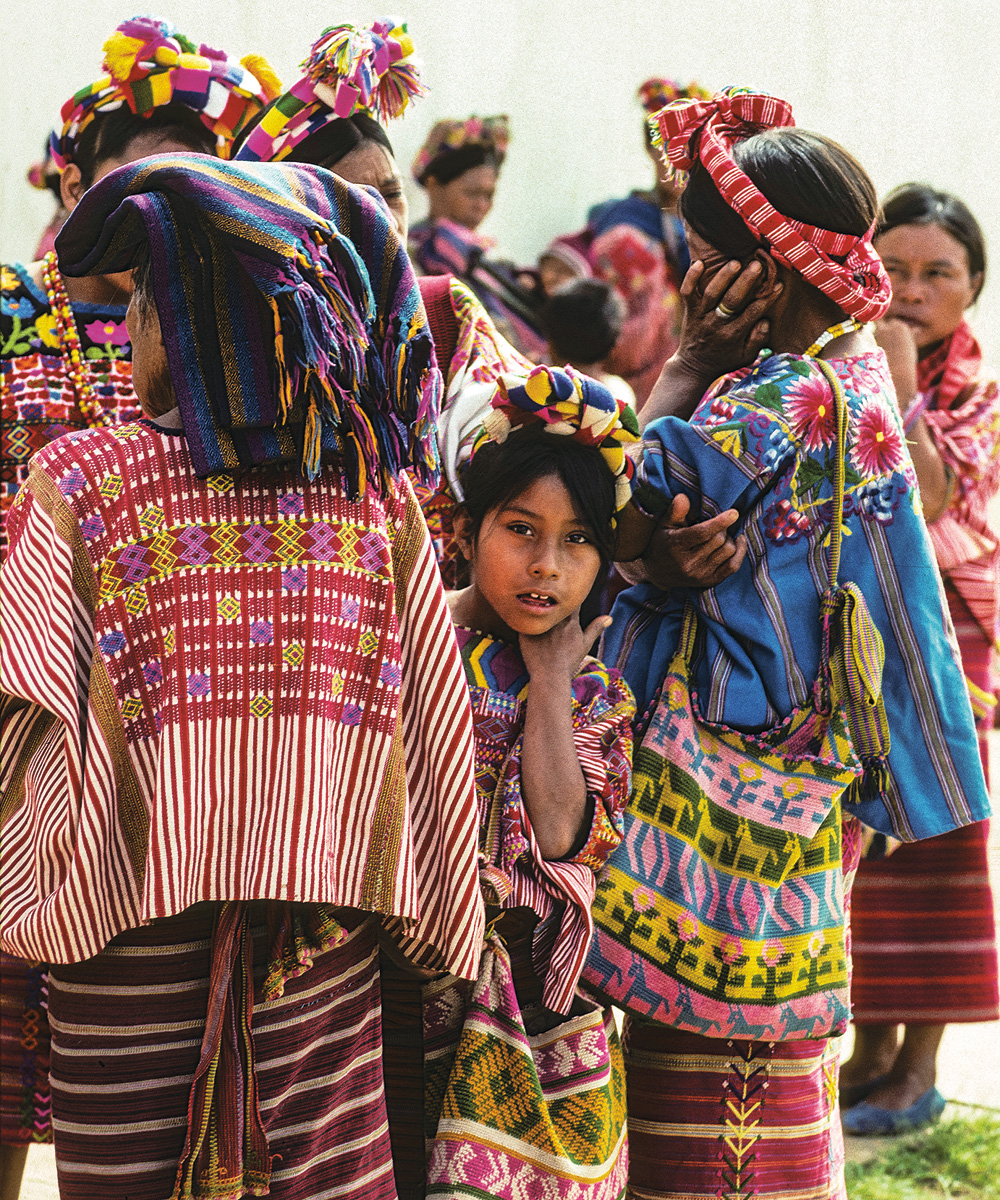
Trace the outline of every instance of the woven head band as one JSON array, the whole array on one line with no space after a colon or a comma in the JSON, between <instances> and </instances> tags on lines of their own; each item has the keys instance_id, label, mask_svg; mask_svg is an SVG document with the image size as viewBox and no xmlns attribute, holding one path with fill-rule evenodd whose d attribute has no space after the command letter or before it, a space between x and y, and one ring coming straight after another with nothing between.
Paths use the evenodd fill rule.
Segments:
<instances>
[{"instance_id":1,"label":"woven head band","mask_svg":"<svg viewBox=\"0 0 1000 1200\"><path fill-rule=\"evenodd\" d=\"M418 182L423 183L429 166L441 159L469 145L479 145L492 152L500 166L505 158L510 138L509 118L505 114L482 118L474 115L466 120L447 119L436 122L416 157L412 167L413 176Z\"/></svg>"},{"instance_id":2,"label":"woven head band","mask_svg":"<svg viewBox=\"0 0 1000 1200\"><path fill-rule=\"evenodd\" d=\"M664 150L671 164L678 170L689 170L696 161L702 163L725 201L738 213L752 233L768 245L776 260L796 271L861 323L880 318L887 311L892 291L888 277L872 243L874 226L861 236L837 233L793 220L779 213L734 161L732 151L734 144L766 129L794 126L791 108L784 100L762 93L731 87L707 100L673 100L650 120L654 143Z\"/></svg>"},{"instance_id":3,"label":"woven head band","mask_svg":"<svg viewBox=\"0 0 1000 1200\"><path fill-rule=\"evenodd\" d=\"M303 76L271 107L240 149L240 159L251 161L282 161L298 144L333 120L346 119L361 111L383 122L402 115L411 98L427 92L420 80L419 68L410 57L414 48L405 25L391 17L377 20L367 30L348 25L327 28L312 47L309 56L302 62Z\"/></svg>"},{"instance_id":4,"label":"woven head band","mask_svg":"<svg viewBox=\"0 0 1000 1200\"><path fill-rule=\"evenodd\" d=\"M601 384L568 368L562 369L542 365L535 367L527 377L507 375L498 378L496 391L491 401L491 409L474 444L473 454L486 442L504 443L512 430L539 423L547 433L567 437L598 450L616 479L616 511L630 500L634 463L625 453L625 445L639 441L636 416L630 407Z\"/></svg>"},{"instance_id":5,"label":"woven head band","mask_svg":"<svg viewBox=\"0 0 1000 1200\"><path fill-rule=\"evenodd\" d=\"M111 113L125 104L135 115L148 116L154 109L167 104L181 104L193 110L217 140L217 156L227 159L233 138L281 89L273 70L261 56L246 56L240 63L230 60L224 52L202 45L198 48L168 23L151 17L136 17L121 24L104 45L103 69L108 74L74 94L61 108L62 128L52 132L50 147L52 159L61 172L73 159L81 134L99 113Z\"/></svg>"}]
</instances>

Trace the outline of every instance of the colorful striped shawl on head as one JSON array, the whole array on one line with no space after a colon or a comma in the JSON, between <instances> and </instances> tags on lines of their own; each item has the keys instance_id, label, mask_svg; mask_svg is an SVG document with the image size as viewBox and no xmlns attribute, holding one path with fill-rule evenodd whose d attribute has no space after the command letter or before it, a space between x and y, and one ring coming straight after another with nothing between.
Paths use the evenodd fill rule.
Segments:
<instances>
[{"instance_id":1,"label":"colorful striped shawl on head","mask_svg":"<svg viewBox=\"0 0 1000 1200\"><path fill-rule=\"evenodd\" d=\"M882 317L888 309L891 293L889 278L872 243L874 225L862 236L834 232L794 220L778 212L733 159L733 145L763 130L795 126L790 104L776 97L744 88L727 88L708 99L675 99L649 119L655 145L661 148L674 169L688 172L699 161L708 172L724 200L738 213L750 231L767 245L773 257L797 272L860 322L868 322Z\"/></svg>"},{"instance_id":2,"label":"colorful striped shawl on head","mask_svg":"<svg viewBox=\"0 0 1000 1200\"><path fill-rule=\"evenodd\" d=\"M321 168L306 165L230 163L199 155L163 155L118 168L89 190L62 230L57 243L61 270L71 276L122 271L137 265L148 241L154 291L171 376L195 468L200 477L285 460L300 460L303 476L314 479L324 458L338 461L352 497L363 495L369 483L380 491L405 467L412 467L421 481L434 481L437 471L435 428L441 385L425 313L408 258L382 208L364 193Z\"/></svg>"}]
</instances>

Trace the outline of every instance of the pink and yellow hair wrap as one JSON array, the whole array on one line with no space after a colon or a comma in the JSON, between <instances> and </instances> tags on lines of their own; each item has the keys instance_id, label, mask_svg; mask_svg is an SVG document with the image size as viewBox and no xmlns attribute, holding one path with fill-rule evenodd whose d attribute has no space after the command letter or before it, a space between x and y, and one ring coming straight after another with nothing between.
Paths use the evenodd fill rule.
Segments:
<instances>
[{"instance_id":1,"label":"pink and yellow hair wrap","mask_svg":"<svg viewBox=\"0 0 1000 1200\"><path fill-rule=\"evenodd\" d=\"M250 55L238 63L204 44L198 47L168 23L151 17L135 17L120 24L105 44L103 65L106 75L74 94L61 108L62 127L53 132L50 143L51 157L60 171L73 159L81 135L99 113L109 113L126 105L135 115L143 116L168 103L188 106L216 138L219 157L226 159L234 136L281 90L273 71L262 56Z\"/></svg>"},{"instance_id":2,"label":"pink and yellow hair wrap","mask_svg":"<svg viewBox=\"0 0 1000 1200\"><path fill-rule=\"evenodd\" d=\"M413 44L405 25L392 16L376 20L367 30L344 24L324 30L301 65L305 74L268 110L240 149L240 158L251 161L280 161L288 157L298 144L332 120L348 118L362 111L383 122L402 115L411 98L425 93L417 64L412 60Z\"/></svg>"}]
</instances>

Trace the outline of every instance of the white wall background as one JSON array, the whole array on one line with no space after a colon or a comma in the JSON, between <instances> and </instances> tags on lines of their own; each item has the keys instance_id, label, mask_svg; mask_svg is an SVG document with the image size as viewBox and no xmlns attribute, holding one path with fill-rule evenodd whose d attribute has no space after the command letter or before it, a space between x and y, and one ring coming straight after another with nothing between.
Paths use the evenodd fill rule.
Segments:
<instances>
[{"instance_id":1,"label":"white wall background","mask_svg":"<svg viewBox=\"0 0 1000 1200\"><path fill-rule=\"evenodd\" d=\"M881 192L913 178L953 191L964 198L982 222L994 257L992 277L972 319L989 354L1000 362L1000 176L997 107L1000 96L1000 0L625 0L390 0L409 25L432 92L390 130L399 161L407 167L429 127L437 117L506 111L512 116L513 140L495 208L486 227L517 260L530 262L553 235L580 227L590 204L649 183L651 172L642 147L635 87L652 73L697 80L710 87L746 83L790 100L798 123L841 140L867 166ZM367 22L382 9L328 0L44 0L19 7L19 22L6 22L0 47L0 258L24 259L51 214L51 201L23 180L67 96L99 75L102 43L119 21L151 6L194 40L222 46L235 56L263 51L287 83L322 27L343 21ZM414 219L423 213L419 188L411 192Z\"/></svg>"}]
</instances>

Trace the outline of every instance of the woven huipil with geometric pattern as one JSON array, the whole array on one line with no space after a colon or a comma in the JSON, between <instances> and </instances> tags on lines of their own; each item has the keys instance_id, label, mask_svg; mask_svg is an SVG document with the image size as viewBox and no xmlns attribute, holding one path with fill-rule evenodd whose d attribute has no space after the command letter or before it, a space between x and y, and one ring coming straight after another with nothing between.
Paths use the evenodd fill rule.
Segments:
<instances>
[{"instance_id":1,"label":"woven huipil with geometric pattern","mask_svg":"<svg viewBox=\"0 0 1000 1200\"><path fill-rule=\"evenodd\" d=\"M53 962L87 959L119 932L206 900L271 898L356 907L395 916L440 967L473 978L484 929L477 876L471 721L462 670L425 526L408 484L350 503L334 467L308 485L291 469L267 468L197 479L183 433L143 422L69 435L38 454L10 516L11 551L2 573L4 624L1 691L10 712L3 849L5 892L4 949Z\"/></svg>"}]
</instances>

